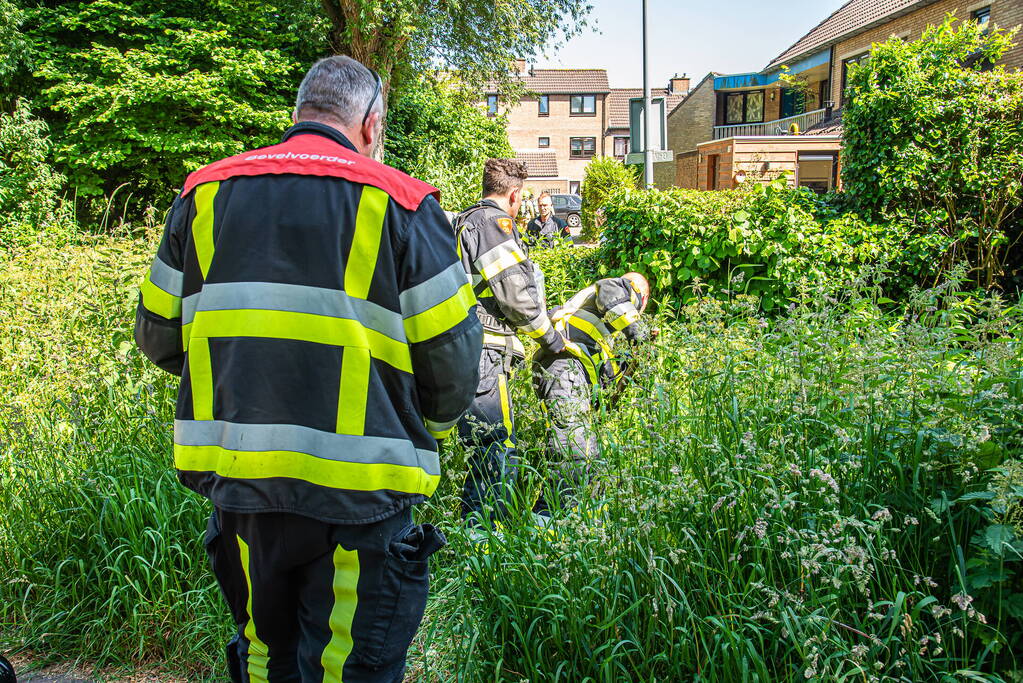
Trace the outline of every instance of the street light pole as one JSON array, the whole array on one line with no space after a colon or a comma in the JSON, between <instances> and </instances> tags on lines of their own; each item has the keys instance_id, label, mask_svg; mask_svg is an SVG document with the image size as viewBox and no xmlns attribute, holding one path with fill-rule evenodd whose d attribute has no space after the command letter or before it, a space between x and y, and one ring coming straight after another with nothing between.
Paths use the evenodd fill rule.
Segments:
<instances>
[{"instance_id":1,"label":"street light pole","mask_svg":"<svg viewBox=\"0 0 1023 683\"><path fill-rule=\"evenodd\" d=\"M644 101L644 123L645 133L643 137L644 169L644 186L649 189L653 187L652 138L653 134L652 119L652 101L649 77L649 50L648 43L649 29L648 0L643 0L642 4L643 26L643 79Z\"/></svg>"}]
</instances>

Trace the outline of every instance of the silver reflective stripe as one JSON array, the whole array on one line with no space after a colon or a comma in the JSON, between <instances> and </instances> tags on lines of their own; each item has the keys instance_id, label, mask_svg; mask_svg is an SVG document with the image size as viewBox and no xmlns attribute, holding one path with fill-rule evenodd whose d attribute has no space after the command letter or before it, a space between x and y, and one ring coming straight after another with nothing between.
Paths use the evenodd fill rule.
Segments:
<instances>
[{"instance_id":1,"label":"silver reflective stripe","mask_svg":"<svg viewBox=\"0 0 1023 683\"><path fill-rule=\"evenodd\" d=\"M636 310L634 305L630 302L624 302L617 305L608 310L605 316L609 321L625 315Z\"/></svg>"},{"instance_id":2,"label":"silver reflective stripe","mask_svg":"<svg viewBox=\"0 0 1023 683\"><path fill-rule=\"evenodd\" d=\"M187 324L193 321L196 311L235 310L244 309L286 311L357 320L365 326L400 342L405 342L406 338L401 315L371 302L348 296L344 291L322 288L288 284L253 282L205 284L201 292L184 298L182 308L182 323Z\"/></svg>"},{"instance_id":3,"label":"silver reflective stripe","mask_svg":"<svg viewBox=\"0 0 1023 683\"><path fill-rule=\"evenodd\" d=\"M584 309L582 309L575 312L574 316L582 319L593 325L601 335L605 337L609 335L610 331L607 327L604 322L599 319L596 315Z\"/></svg>"},{"instance_id":4,"label":"silver reflective stripe","mask_svg":"<svg viewBox=\"0 0 1023 683\"><path fill-rule=\"evenodd\" d=\"M479 274L471 274L471 282L474 287L484 280L483 276Z\"/></svg>"},{"instance_id":5,"label":"silver reflective stripe","mask_svg":"<svg viewBox=\"0 0 1023 683\"><path fill-rule=\"evenodd\" d=\"M158 256L154 258L150 271L150 281L159 288L171 295L180 297L183 289L183 272L175 269L164 262Z\"/></svg>"},{"instance_id":6,"label":"silver reflective stripe","mask_svg":"<svg viewBox=\"0 0 1023 683\"><path fill-rule=\"evenodd\" d=\"M529 333L534 332L545 333L550 327L550 321L546 313L542 312L534 321L523 324L518 329Z\"/></svg>"},{"instance_id":7,"label":"silver reflective stripe","mask_svg":"<svg viewBox=\"0 0 1023 683\"><path fill-rule=\"evenodd\" d=\"M416 448L407 440L394 438L340 434L290 424L245 424L216 420L201 421L174 420L174 443L181 446L217 446L228 450L256 452L269 451L283 451L301 453L327 460L364 464L387 464L421 468L429 475L440 475L439 455L435 452Z\"/></svg>"},{"instance_id":8,"label":"silver reflective stripe","mask_svg":"<svg viewBox=\"0 0 1023 683\"><path fill-rule=\"evenodd\" d=\"M399 296L400 305L403 317L408 318L424 312L449 299L455 294L469 281L461 262L456 262L443 271L423 282L402 292Z\"/></svg>"},{"instance_id":9,"label":"silver reflective stripe","mask_svg":"<svg viewBox=\"0 0 1023 683\"><path fill-rule=\"evenodd\" d=\"M507 268L525 260L526 256L521 250L514 239L510 239L494 247L477 258L474 263L478 271L487 279L492 278Z\"/></svg>"},{"instance_id":10,"label":"silver reflective stripe","mask_svg":"<svg viewBox=\"0 0 1023 683\"><path fill-rule=\"evenodd\" d=\"M425 424L429 430L435 432L444 432L451 429L459 422L460 418L445 422L438 422L425 418Z\"/></svg>"}]
</instances>

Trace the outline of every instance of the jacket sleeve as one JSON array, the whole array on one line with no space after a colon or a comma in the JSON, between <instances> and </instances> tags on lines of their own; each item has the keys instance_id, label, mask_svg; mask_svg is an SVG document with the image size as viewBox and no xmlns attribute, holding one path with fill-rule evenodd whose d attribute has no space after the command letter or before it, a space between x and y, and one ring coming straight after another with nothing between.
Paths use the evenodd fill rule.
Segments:
<instances>
[{"instance_id":1,"label":"jacket sleeve","mask_svg":"<svg viewBox=\"0 0 1023 683\"><path fill-rule=\"evenodd\" d=\"M405 332L410 344L412 367L424 420L430 433L439 440L448 436L463 413L474 398L479 379L479 360L482 349L482 328L476 314L476 298L456 251L454 232L436 200L429 196L410 219L398 263L399 297Z\"/></svg>"},{"instance_id":2,"label":"jacket sleeve","mask_svg":"<svg viewBox=\"0 0 1023 683\"><path fill-rule=\"evenodd\" d=\"M645 340L646 334L639 322L640 318L640 298L638 293L634 291L629 281L624 278L611 278L598 281L596 285L596 308L604 322L615 331L620 331L631 341L638 342Z\"/></svg>"},{"instance_id":3,"label":"jacket sleeve","mask_svg":"<svg viewBox=\"0 0 1023 683\"><path fill-rule=\"evenodd\" d=\"M182 228L186 222L189 200L180 196L172 206L168 215L163 236L147 276L140 288L139 302L137 308L134 335L137 346L156 365L167 372L180 376L183 370L184 356L181 329L182 324L183 256L184 242Z\"/></svg>"},{"instance_id":4,"label":"jacket sleeve","mask_svg":"<svg viewBox=\"0 0 1023 683\"><path fill-rule=\"evenodd\" d=\"M513 229L510 234L503 231L493 219L487 219L479 229L480 253L473 264L485 280L508 324L535 340L543 347L553 353L560 352L564 347L564 339L553 327L538 289L534 263L528 258Z\"/></svg>"}]
</instances>

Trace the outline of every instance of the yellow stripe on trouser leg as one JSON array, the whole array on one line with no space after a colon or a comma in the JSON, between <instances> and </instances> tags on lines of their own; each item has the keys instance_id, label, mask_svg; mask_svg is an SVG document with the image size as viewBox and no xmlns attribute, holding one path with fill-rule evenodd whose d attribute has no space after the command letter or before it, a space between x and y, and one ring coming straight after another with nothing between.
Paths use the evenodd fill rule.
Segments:
<instances>
[{"instance_id":1,"label":"yellow stripe on trouser leg","mask_svg":"<svg viewBox=\"0 0 1023 683\"><path fill-rule=\"evenodd\" d=\"M333 592L334 602L329 619L329 625L332 636L321 656L321 661L324 671L323 683L342 683L342 672L346 661L353 648L352 625L358 601L357 589L360 572L358 552L346 550L339 545L333 555L334 572L333 583Z\"/></svg>"},{"instance_id":2,"label":"yellow stripe on trouser leg","mask_svg":"<svg viewBox=\"0 0 1023 683\"><path fill-rule=\"evenodd\" d=\"M343 351L336 425L337 434L363 435L365 430L366 408L371 366L370 353L368 349L347 346Z\"/></svg>"},{"instance_id":3,"label":"yellow stripe on trouser leg","mask_svg":"<svg viewBox=\"0 0 1023 683\"><path fill-rule=\"evenodd\" d=\"M355 233L345 272L344 289L349 296L365 299L368 295L377 259L381 237L389 196L382 190L368 185L363 188L356 218Z\"/></svg>"},{"instance_id":4,"label":"yellow stripe on trouser leg","mask_svg":"<svg viewBox=\"0 0 1023 683\"><path fill-rule=\"evenodd\" d=\"M503 421L507 436L504 443L506 447L512 448L516 445L512 439L512 432L513 426L510 405L510 401L507 384L507 376L503 373L499 375L499 389L500 399Z\"/></svg>"},{"instance_id":5,"label":"yellow stripe on trouser leg","mask_svg":"<svg viewBox=\"0 0 1023 683\"><path fill-rule=\"evenodd\" d=\"M187 356L193 408L193 420L213 420L213 382L209 342L208 338L195 338L190 340Z\"/></svg>"},{"instance_id":6,"label":"yellow stripe on trouser leg","mask_svg":"<svg viewBox=\"0 0 1023 683\"><path fill-rule=\"evenodd\" d=\"M219 188L219 182L214 182L199 185L195 191L194 201L196 213L192 223L192 235L200 269L203 279L207 277L213 257L214 251L213 226L214 222L214 200Z\"/></svg>"},{"instance_id":7,"label":"yellow stripe on trouser leg","mask_svg":"<svg viewBox=\"0 0 1023 683\"><path fill-rule=\"evenodd\" d=\"M245 576L247 591L246 611L248 618L244 628L244 636L248 642L247 653L247 673L251 683L266 683L268 679L269 654L266 644L261 641L258 636L253 614L252 584L250 570L250 554L248 545L242 540L240 536L236 536L239 548L242 567Z\"/></svg>"}]
</instances>

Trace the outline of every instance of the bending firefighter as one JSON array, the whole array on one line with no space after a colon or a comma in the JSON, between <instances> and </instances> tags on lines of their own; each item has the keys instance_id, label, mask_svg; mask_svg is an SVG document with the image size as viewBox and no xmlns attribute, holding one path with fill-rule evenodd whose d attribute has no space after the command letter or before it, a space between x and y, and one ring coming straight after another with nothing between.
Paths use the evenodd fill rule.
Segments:
<instances>
[{"instance_id":1,"label":"bending firefighter","mask_svg":"<svg viewBox=\"0 0 1023 683\"><path fill-rule=\"evenodd\" d=\"M141 293L135 331L137 344L156 365L181 377L174 424L174 459L180 482L214 504L204 544L238 629L227 649L229 672L233 681L398 683L403 680L407 650L421 620L428 593L428 557L447 542L436 528L413 523L411 508L434 493L440 478L437 439L447 436L475 393L482 332L448 222L431 187L372 159L384 120L380 78L348 56L317 61L299 86L293 125L280 144L221 160L190 175L168 216L165 233Z\"/></svg>"},{"instance_id":2,"label":"bending firefighter","mask_svg":"<svg viewBox=\"0 0 1023 683\"><path fill-rule=\"evenodd\" d=\"M538 269L528 258L512 217L518 212L526 170L522 163L506 159L490 159L485 164L482 200L459 215L454 224L463 266L471 281L478 303L477 312L484 329L484 346L479 366L480 379L474 400L458 426L459 437L472 449L462 500L463 516L483 515L484 507L492 508L492 516L499 518L507 512L508 490L516 475L517 458L514 433L514 414L508 385L511 368L524 358L524 347L515 334L522 333L535 340L546 353L558 354L566 345L550 320L537 283Z\"/></svg>"},{"instance_id":3,"label":"bending firefighter","mask_svg":"<svg viewBox=\"0 0 1023 683\"><path fill-rule=\"evenodd\" d=\"M593 426L594 400L602 394L613 397L622 379L631 369L623 366L629 361L620 362L612 348L613 338L620 333L630 342L637 343L645 340L647 335L639 321L649 299L649 284L639 273L629 273L622 277L603 279L576 294L562 307L552 312L555 326L571 342L562 352L538 351L532 359L532 384L545 409L549 422L548 454L557 475L550 493L540 496L534 508L535 513L549 516L553 495L563 507L574 504L575 490L589 482L589 466L599 455L599 443Z\"/></svg>"}]
</instances>

